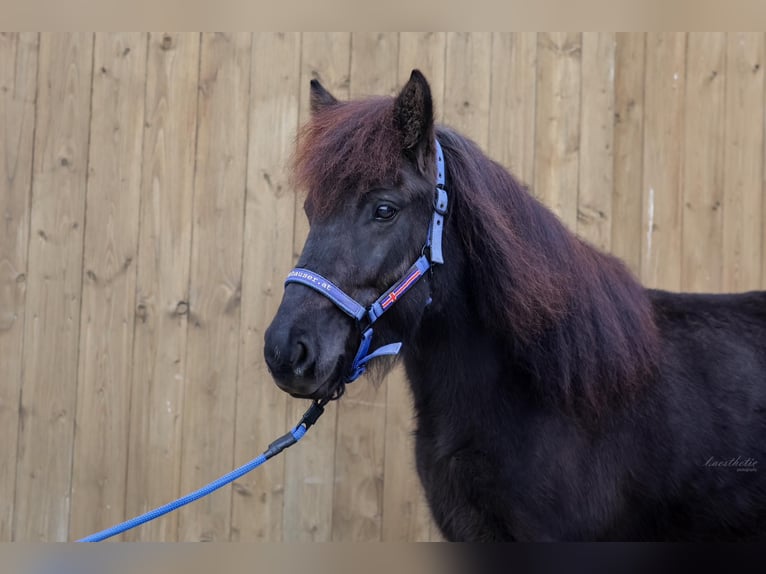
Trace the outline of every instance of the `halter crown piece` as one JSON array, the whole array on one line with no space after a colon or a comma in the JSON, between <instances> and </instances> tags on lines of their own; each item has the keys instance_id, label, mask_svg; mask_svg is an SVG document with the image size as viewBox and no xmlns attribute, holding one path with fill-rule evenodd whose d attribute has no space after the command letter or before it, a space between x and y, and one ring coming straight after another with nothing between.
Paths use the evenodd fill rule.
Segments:
<instances>
[{"instance_id":1,"label":"halter crown piece","mask_svg":"<svg viewBox=\"0 0 766 574\"><path fill-rule=\"evenodd\" d=\"M365 372L367 363L376 357L398 354L402 346L401 342L384 345L369 353L373 334L372 325L421 278L432 265L444 263L442 248L442 236L444 224L444 218L447 213L448 197L445 187L445 164L443 152L439 141L435 140L437 172L433 215L429 227L425 244L421 255L409 269L404 276L367 307L358 302L329 280L317 273L305 268L295 268L288 274L285 284L296 283L304 285L320 293L329 299L342 311L357 321L361 331L361 342L348 374L344 377L347 384L353 382Z\"/></svg>"}]
</instances>

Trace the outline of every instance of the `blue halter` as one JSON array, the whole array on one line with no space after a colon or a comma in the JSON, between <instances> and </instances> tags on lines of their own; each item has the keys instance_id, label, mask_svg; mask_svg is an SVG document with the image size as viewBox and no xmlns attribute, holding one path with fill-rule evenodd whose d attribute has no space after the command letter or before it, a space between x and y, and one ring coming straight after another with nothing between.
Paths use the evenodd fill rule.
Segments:
<instances>
[{"instance_id":1,"label":"blue halter","mask_svg":"<svg viewBox=\"0 0 766 574\"><path fill-rule=\"evenodd\" d=\"M317 273L304 268L295 268L288 275L285 284L298 283L313 289L328 298L342 311L360 323L366 318L368 322L362 333L362 338L357 352L345 381L347 383L353 382L365 372L367 363L376 357L398 354L402 346L401 342L384 345L369 353L373 334L372 325L422 277L433 264L443 264L442 235L448 204L448 197L445 187L445 165L443 152L439 141L435 140L437 167L436 192L433 215L431 220L423 253L408 270L404 276L367 307L358 302L329 280Z\"/></svg>"}]
</instances>

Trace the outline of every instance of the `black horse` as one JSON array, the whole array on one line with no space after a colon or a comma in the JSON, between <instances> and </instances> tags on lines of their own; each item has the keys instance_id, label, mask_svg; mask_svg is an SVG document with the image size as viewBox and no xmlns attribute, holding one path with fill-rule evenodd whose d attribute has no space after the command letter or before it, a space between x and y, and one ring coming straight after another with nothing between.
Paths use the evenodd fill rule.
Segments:
<instances>
[{"instance_id":1,"label":"black horse","mask_svg":"<svg viewBox=\"0 0 766 574\"><path fill-rule=\"evenodd\" d=\"M399 340L417 415L416 464L434 518L447 540L762 540L766 534L766 292L725 295L677 294L643 288L618 259L594 249L573 235L505 169L485 156L475 144L447 127L435 126L429 85L416 70L398 96L339 102L315 80L311 87L312 118L300 133L295 161L295 184L308 192L305 206L311 229L298 265L319 273L366 306L401 276L423 251L434 208L437 139L444 151L449 210L444 219L443 264L434 266L375 324L375 346ZM290 284L266 337L265 357L278 386L296 397L326 399L341 395L360 338L355 323L328 299L302 285Z\"/></svg>"}]
</instances>

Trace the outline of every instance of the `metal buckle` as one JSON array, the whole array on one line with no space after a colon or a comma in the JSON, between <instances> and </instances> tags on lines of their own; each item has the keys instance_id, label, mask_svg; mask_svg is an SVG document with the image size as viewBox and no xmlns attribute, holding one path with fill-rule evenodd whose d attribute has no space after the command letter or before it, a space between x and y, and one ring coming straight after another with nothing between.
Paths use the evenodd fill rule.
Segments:
<instances>
[{"instance_id":1,"label":"metal buckle","mask_svg":"<svg viewBox=\"0 0 766 574\"><path fill-rule=\"evenodd\" d=\"M436 187L437 189L437 193L433 203L433 208L436 213L442 216L446 216L448 212L448 197L446 193L446 190L442 184L438 184ZM440 204L443 200L443 205Z\"/></svg>"}]
</instances>

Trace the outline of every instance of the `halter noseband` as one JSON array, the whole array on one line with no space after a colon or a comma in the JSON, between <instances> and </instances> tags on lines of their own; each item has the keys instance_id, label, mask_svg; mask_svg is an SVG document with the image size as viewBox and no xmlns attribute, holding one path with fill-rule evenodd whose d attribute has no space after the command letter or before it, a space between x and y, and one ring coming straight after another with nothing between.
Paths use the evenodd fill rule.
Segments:
<instances>
[{"instance_id":1,"label":"halter noseband","mask_svg":"<svg viewBox=\"0 0 766 574\"><path fill-rule=\"evenodd\" d=\"M443 152L439 141L435 140L437 167L436 192L433 215L429 227L427 238L421 255L409 269L404 276L367 307L362 305L329 280L318 273L304 268L295 268L288 274L285 284L298 283L313 289L328 298L342 311L354 319L361 325L365 317L368 322L362 330L362 339L349 373L345 378L346 383L353 382L365 372L367 363L376 357L398 354L402 346L401 342L384 345L369 353L373 332L372 325L421 278L432 265L444 263L442 248L442 233L448 205L448 197L445 187L445 165Z\"/></svg>"}]
</instances>

